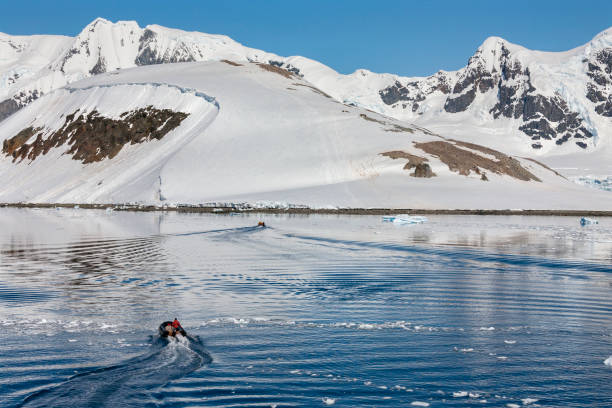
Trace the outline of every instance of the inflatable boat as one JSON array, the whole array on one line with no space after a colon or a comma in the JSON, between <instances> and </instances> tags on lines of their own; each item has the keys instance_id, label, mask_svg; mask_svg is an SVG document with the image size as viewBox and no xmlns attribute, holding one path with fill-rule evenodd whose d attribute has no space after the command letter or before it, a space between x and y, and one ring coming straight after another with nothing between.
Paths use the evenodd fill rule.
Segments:
<instances>
[{"instance_id":1,"label":"inflatable boat","mask_svg":"<svg viewBox=\"0 0 612 408\"><path fill-rule=\"evenodd\" d=\"M186 332L179 323L178 327L174 327L172 321L166 321L161 323L159 327L159 333L161 337L175 337L178 335L187 336Z\"/></svg>"}]
</instances>

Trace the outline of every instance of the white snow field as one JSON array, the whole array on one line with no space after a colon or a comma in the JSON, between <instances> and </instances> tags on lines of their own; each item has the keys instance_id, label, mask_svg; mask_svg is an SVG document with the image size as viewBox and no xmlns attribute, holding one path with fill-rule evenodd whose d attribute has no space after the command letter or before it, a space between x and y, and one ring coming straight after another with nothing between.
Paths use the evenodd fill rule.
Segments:
<instances>
[{"instance_id":1,"label":"white snow field","mask_svg":"<svg viewBox=\"0 0 612 408\"><path fill-rule=\"evenodd\" d=\"M43 96L0 123L0 138L3 142L29 126L44 128L45 135L61 127L67 114L97 110L101 115L118 119L122 113L147 106L188 113L189 117L162 139L125 146L114 158L86 164L67 155L68 145L56 147L32 160L15 161L3 154L0 158L0 202L57 203L138 203L155 204L251 203L265 206L302 205L314 208L342 207L361 208L609 210L612 199L609 193L577 185L534 162L516 157L522 166L542 181L523 181L510 176L486 171L488 182L472 171L468 177L451 170L447 164L417 148L412 142L445 141L441 137L415 126L356 107L344 105L326 95L301 78L267 70L255 63L243 62L238 66L223 62L196 62L145 66L93 76ZM426 158L436 176L429 178L416 178L403 168L408 160L383 157L381 152L400 151ZM494 158L489 154L464 148L484 158Z\"/></svg>"}]
</instances>

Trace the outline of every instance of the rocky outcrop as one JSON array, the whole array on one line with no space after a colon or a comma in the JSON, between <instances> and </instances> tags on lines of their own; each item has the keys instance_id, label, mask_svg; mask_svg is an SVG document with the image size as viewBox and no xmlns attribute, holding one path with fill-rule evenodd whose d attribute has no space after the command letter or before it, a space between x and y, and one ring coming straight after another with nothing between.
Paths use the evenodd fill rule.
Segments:
<instances>
[{"instance_id":1,"label":"rocky outcrop","mask_svg":"<svg viewBox=\"0 0 612 408\"><path fill-rule=\"evenodd\" d=\"M590 80L587 84L587 98L591 101L596 104L595 111L599 114L606 117L612 117L612 48L607 48L597 53L594 59L587 62L587 74Z\"/></svg>"},{"instance_id":2,"label":"rocky outcrop","mask_svg":"<svg viewBox=\"0 0 612 408\"><path fill-rule=\"evenodd\" d=\"M122 113L119 120L102 116L95 110L88 113L82 113L78 111L66 116L63 126L58 130L51 132L46 132L39 128L26 128L13 137L4 141L2 152L7 156L12 157L14 162L26 159L32 161L41 155L45 155L53 148L58 148L64 145L70 146L65 153L71 155L74 160L78 160L85 164L114 158L126 144L137 144L153 140L160 140L169 132L178 127L188 114L167 109L159 109L148 107ZM35 136L33 142L27 143Z\"/></svg>"},{"instance_id":3,"label":"rocky outcrop","mask_svg":"<svg viewBox=\"0 0 612 408\"><path fill-rule=\"evenodd\" d=\"M271 72L275 73L289 79L293 78L295 74L285 69L281 68L276 65L260 63L256 64L262 69Z\"/></svg>"},{"instance_id":4,"label":"rocky outcrop","mask_svg":"<svg viewBox=\"0 0 612 408\"><path fill-rule=\"evenodd\" d=\"M454 86L451 94L446 100L444 107L445 111L451 113L463 112L470 106L475 99L477 92L484 93L494 88L498 81L499 74L495 69L489 71L482 56L483 51L479 50L475 55L470 58L468 65L458 79ZM502 58L509 53L502 45Z\"/></svg>"},{"instance_id":5,"label":"rocky outcrop","mask_svg":"<svg viewBox=\"0 0 612 408\"><path fill-rule=\"evenodd\" d=\"M12 98L0 102L0 122L21 108L21 106Z\"/></svg>"},{"instance_id":6,"label":"rocky outcrop","mask_svg":"<svg viewBox=\"0 0 612 408\"><path fill-rule=\"evenodd\" d=\"M542 181L522 166L519 161L498 151L475 144L451 140L446 141L438 141L418 143L414 143L415 147L422 150L427 153L436 157L448 166L451 171L467 176L472 172L481 175L482 181L489 181L485 174L483 178L481 168L500 175L507 175L514 178L525 181Z\"/></svg>"},{"instance_id":7,"label":"rocky outcrop","mask_svg":"<svg viewBox=\"0 0 612 408\"><path fill-rule=\"evenodd\" d=\"M404 84L397 80L393 85L379 91L379 96L384 103L396 107L401 103L402 109L409 109L413 112L417 112L420 102L424 101L428 96L436 92L447 94L451 93L450 79L442 72L429 77L422 81L411 81Z\"/></svg>"},{"instance_id":8,"label":"rocky outcrop","mask_svg":"<svg viewBox=\"0 0 612 408\"><path fill-rule=\"evenodd\" d=\"M42 130L42 128L35 128L31 126L23 130L13 137L9 139L5 139L3 142L2 152L8 156L12 156L15 160L21 153L23 147L30 138L34 135Z\"/></svg>"},{"instance_id":9,"label":"rocky outcrop","mask_svg":"<svg viewBox=\"0 0 612 408\"><path fill-rule=\"evenodd\" d=\"M389 123L389 122L374 118L362 113L362 114L358 115L363 119L367 121L377 123L385 126L384 130L388 132L401 132L414 133L414 129L394 123ZM426 133L430 134L432 133L425 129L419 129Z\"/></svg>"},{"instance_id":10,"label":"rocky outcrop","mask_svg":"<svg viewBox=\"0 0 612 408\"><path fill-rule=\"evenodd\" d=\"M192 54L187 45L181 42L177 43L173 48L167 48L163 54L158 51L159 47L156 46L158 41L156 33L149 29L145 29L139 41L139 50L134 62L138 66L168 63L189 62L196 61L196 56Z\"/></svg>"},{"instance_id":11,"label":"rocky outcrop","mask_svg":"<svg viewBox=\"0 0 612 408\"><path fill-rule=\"evenodd\" d=\"M27 91L22 91L10 98L0 102L0 122L30 103L42 96L37 90L31 90Z\"/></svg>"},{"instance_id":12,"label":"rocky outcrop","mask_svg":"<svg viewBox=\"0 0 612 408\"><path fill-rule=\"evenodd\" d=\"M381 153L382 156L388 157L395 160L398 159L404 159L409 160L403 168L405 170L410 170L414 168L414 172L410 173L410 176L421 178L430 178L436 176L436 174L432 172L430 165L427 163L429 159L422 157L418 156L402 151L388 151L390 152Z\"/></svg>"},{"instance_id":13,"label":"rocky outcrop","mask_svg":"<svg viewBox=\"0 0 612 408\"><path fill-rule=\"evenodd\" d=\"M304 76L297 67L296 67L289 63L281 62L283 61L270 60L268 63L273 66L284 69L301 78Z\"/></svg>"}]
</instances>

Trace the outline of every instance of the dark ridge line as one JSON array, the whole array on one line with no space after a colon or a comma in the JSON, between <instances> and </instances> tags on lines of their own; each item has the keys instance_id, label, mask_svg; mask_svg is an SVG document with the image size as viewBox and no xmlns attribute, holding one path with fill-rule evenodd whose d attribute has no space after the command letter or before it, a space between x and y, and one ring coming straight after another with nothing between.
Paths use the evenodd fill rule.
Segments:
<instances>
[{"instance_id":1,"label":"dark ridge line","mask_svg":"<svg viewBox=\"0 0 612 408\"><path fill-rule=\"evenodd\" d=\"M522 210L502 209L498 210L490 209L430 209L408 208L355 208L321 209L301 207L281 209L277 208L252 208L239 206L235 207L186 205L179 204L175 207L165 206L122 204L89 204L67 203L0 203L0 208L73 208L77 205L79 209L93 209L104 210L110 208L116 211L149 212L159 212L168 211L188 213L200 213L225 214L234 213L247 214L251 213L258 214L300 214L304 215L319 214L342 215L390 215L394 214L427 215L490 215L505 216L509 215L518 216L583 216L612 217L612 210L544 210L526 209Z\"/></svg>"}]
</instances>

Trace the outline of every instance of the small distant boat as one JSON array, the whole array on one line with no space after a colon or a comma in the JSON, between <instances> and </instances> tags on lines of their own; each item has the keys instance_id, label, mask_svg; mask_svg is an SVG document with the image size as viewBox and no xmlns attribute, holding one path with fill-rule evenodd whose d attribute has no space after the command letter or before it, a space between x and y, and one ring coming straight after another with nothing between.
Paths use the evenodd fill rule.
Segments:
<instances>
[{"instance_id":1,"label":"small distant boat","mask_svg":"<svg viewBox=\"0 0 612 408\"><path fill-rule=\"evenodd\" d=\"M160 324L159 329L159 333L161 337L175 337L178 335L187 336L186 332L179 323L177 319L173 321L166 321Z\"/></svg>"}]
</instances>

